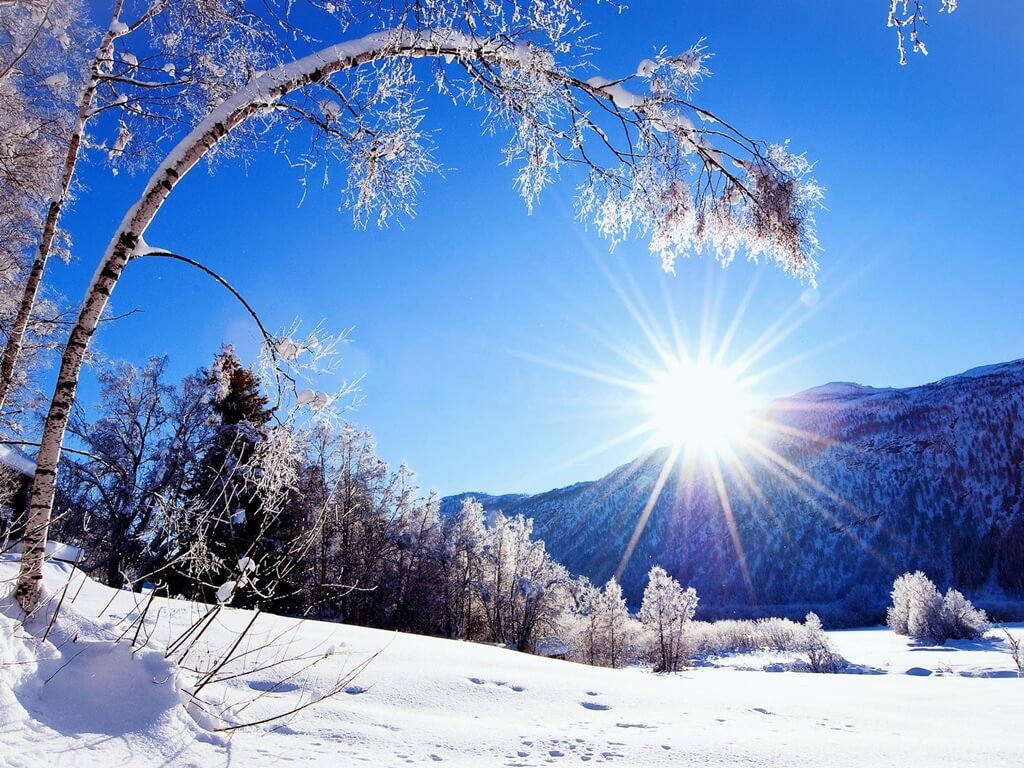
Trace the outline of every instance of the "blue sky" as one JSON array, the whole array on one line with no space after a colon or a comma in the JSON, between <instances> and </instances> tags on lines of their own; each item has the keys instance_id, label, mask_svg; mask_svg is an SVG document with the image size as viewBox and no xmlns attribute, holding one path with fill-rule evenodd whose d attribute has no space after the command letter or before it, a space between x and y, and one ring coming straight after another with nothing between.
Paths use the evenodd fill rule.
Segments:
<instances>
[{"instance_id":1,"label":"blue sky","mask_svg":"<svg viewBox=\"0 0 1024 768\"><path fill-rule=\"evenodd\" d=\"M816 176L829 190L820 222L820 303L812 309L799 302L805 287L770 268L738 262L726 270L701 257L679 262L676 276L665 276L642 242L626 243L610 254L607 244L574 220L570 182L553 186L530 217L512 187L513 171L501 166L500 141L481 134L479 114L430 101L426 125L435 130L444 176L427 178L416 216L382 230L355 231L334 187L310 190L301 208L299 181L284 159L269 152L193 173L177 190L147 235L148 242L203 260L231 280L275 329L296 319L353 329L344 372L363 378L364 405L350 417L375 431L383 458L408 461L424 485L442 491L533 492L596 477L637 455L640 439L586 456L640 418L629 396L616 388L537 362L537 357L609 372L630 370L600 338L649 356L651 347L614 286L623 286L667 325L670 311L689 340L697 341L709 306L716 306L721 334L749 291L751 298L732 347L739 352L782 316L796 328L763 358L762 394L781 395L836 379L890 387L923 383L978 365L1024 357L1024 255L1018 230L1024 219L1021 148L1024 5L1016 3L964 3L953 17L934 15L926 37L931 54L900 68L884 2L691 2L643 0L621 16L600 8L592 15L600 49L594 59L604 73L628 73L657 46L681 51L704 35L715 56L699 99L753 136L785 140L817 162ZM256 331L222 290L182 265L155 260L132 263L113 297L114 311L143 310L102 330L98 344L104 354L141 361L150 354L169 353L176 376L207 363L224 340L251 356L257 347ZM52 285L77 301L109 236L145 180L91 166L84 171L85 189L67 222L75 236L75 263L52 267ZM88 382L81 392L86 404L96 397Z\"/></svg>"}]
</instances>

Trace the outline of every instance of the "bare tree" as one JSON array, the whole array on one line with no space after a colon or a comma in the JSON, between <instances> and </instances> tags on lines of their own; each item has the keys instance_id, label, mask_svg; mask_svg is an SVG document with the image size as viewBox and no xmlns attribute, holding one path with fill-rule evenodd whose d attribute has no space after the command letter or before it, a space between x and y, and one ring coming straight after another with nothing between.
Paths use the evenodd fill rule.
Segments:
<instances>
[{"instance_id":1,"label":"bare tree","mask_svg":"<svg viewBox=\"0 0 1024 768\"><path fill-rule=\"evenodd\" d=\"M85 545L86 557L83 567L101 576L107 584L117 587L148 575L155 564L164 559L177 534L178 521L187 502L185 484L205 445L212 439L211 387L203 375L187 376L177 388L163 381L167 358L153 358L141 369L126 363L112 364L100 370L101 400L99 418L89 423L78 408L68 429L86 450L67 465L62 476L62 506L68 510L58 521L63 539Z\"/></svg>"},{"instance_id":2,"label":"bare tree","mask_svg":"<svg viewBox=\"0 0 1024 768\"><path fill-rule=\"evenodd\" d=\"M520 167L517 186L529 206L564 165L582 169L578 212L614 243L636 233L646 237L667 270L680 255L703 250L727 264L741 251L776 264L790 274L812 279L817 267L814 213L823 193L810 177L810 163L780 147L757 143L691 100L695 87L706 72L702 48L646 60L624 78L583 77L578 35L582 20L575 2L526 3L519 0L431 0L402 6L383 31L325 49L257 76L214 108L157 168L136 204L127 213L99 265L65 349L41 443L17 595L26 611L36 606L60 449L84 356L111 293L129 261L152 252L143 235L167 197L193 167L254 118L308 121L320 129L325 145L342 156L349 167L348 200L359 222L375 211L379 222L410 207L420 176L431 167L414 95L416 58L436 59L433 84L460 100L483 109L489 126L512 133L505 157Z\"/></svg>"}]
</instances>

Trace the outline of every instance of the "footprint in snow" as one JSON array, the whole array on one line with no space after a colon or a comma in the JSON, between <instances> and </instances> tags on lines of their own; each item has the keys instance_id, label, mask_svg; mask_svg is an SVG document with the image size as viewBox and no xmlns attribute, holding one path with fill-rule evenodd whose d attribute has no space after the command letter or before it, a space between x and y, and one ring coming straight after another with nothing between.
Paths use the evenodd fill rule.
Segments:
<instances>
[{"instance_id":1,"label":"footprint in snow","mask_svg":"<svg viewBox=\"0 0 1024 768\"><path fill-rule=\"evenodd\" d=\"M294 683L280 682L276 682L268 680L253 680L248 683L248 687L253 690L257 691L273 693L290 693L298 690L299 686Z\"/></svg>"},{"instance_id":2,"label":"footprint in snow","mask_svg":"<svg viewBox=\"0 0 1024 768\"><path fill-rule=\"evenodd\" d=\"M611 705L588 701L581 701L580 705L585 709L593 711L606 711L611 709Z\"/></svg>"},{"instance_id":3,"label":"footprint in snow","mask_svg":"<svg viewBox=\"0 0 1024 768\"><path fill-rule=\"evenodd\" d=\"M360 695L364 693L368 690L366 687L355 685L344 688L344 692L349 695Z\"/></svg>"},{"instance_id":4,"label":"footprint in snow","mask_svg":"<svg viewBox=\"0 0 1024 768\"><path fill-rule=\"evenodd\" d=\"M625 729L646 729L652 727L648 725L643 723L629 723L621 722L616 724L617 727Z\"/></svg>"},{"instance_id":5,"label":"footprint in snow","mask_svg":"<svg viewBox=\"0 0 1024 768\"><path fill-rule=\"evenodd\" d=\"M765 708L761 707L754 707L751 711L759 713L766 715L774 715L775 713L770 711Z\"/></svg>"},{"instance_id":6,"label":"footprint in snow","mask_svg":"<svg viewBox=\"0 0 1024 768\"><path fill-rule=\"evenodd\" d=\"M526 690L524 686L516 684L510 686L507 681L501 680L497 680L491 681L494 686L505 688L514 692L520 693ZM484 685L488 683L488 681L479 677L472 677L468 678L468 681L476 685Z\"/></svg>"}]
</instances>

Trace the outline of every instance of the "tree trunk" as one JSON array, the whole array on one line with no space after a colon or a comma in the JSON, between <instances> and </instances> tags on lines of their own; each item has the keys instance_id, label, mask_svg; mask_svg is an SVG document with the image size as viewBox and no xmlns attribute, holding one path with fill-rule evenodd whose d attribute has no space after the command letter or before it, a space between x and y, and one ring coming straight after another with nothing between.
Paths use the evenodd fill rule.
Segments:
<instances>
[{"instance_id":1,"label":"tree trunk","mask_svg":"<svg viewBox=\"0 0 1024 768\"><path fill-rule=\"evenodd\" d=\"M431 57L469 55L496 61L504 59L504 52L487 48L487 43L453 31L415 32L388 30L343 44L335 45L270 71L250 83L213 110L175 147L150 179L143 194L134 207L129 210L87 290L80 313L63 354L54 393L44 427L24 537L16 597L24 612L31 613L38 607L41 595L44 554L55 494L57 469L64 435L76 393L80 372L90 343L110 295L130 258L145 252L144 232L179 181L224 138L250 117L292 92L342 71L373 61L396 56Z\"/></svg>"},{"instance_id":2,"label":"tree trunk","mask_svg":"<svg viewBox=\"0 0 1024 768\"><path fill-rule=\"evenodd\" d=\"M104 36L92 63L89 80L80 97L78 114L70 139L57 195L52 199L48 208L38 249L24 287L22 299L0 363L0 412L2 412L11 390L15 369L21 353L25 335L38 295L47 262L51 254L60 216L67 199L71 183L73 179L86 124L89 119L99 80L102 63L112 58L113 42L117 35L109 30ZM112 18L115 22L120 14L122 1L117 1Z\"/></svg>"}]
</instances>

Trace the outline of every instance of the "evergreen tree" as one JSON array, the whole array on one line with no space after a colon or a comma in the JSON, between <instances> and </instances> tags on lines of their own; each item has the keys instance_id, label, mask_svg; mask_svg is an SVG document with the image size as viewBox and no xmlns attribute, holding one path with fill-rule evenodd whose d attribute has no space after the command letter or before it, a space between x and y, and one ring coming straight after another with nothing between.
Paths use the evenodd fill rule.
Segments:
<instances>
[{"instance_id":1,"label":"evergreen tree","mask_svg":"<svg viewBox=\"0 0 1024 768\"><path fill-rule=\"evenodd\" d=\"M204 522L201 528L192 534L204 537L207 556L205 573L201 573L198 594L209 600L226 597L216 591L227 581L236 581L232 600L233 605L251 606L259 602L259 596L268 594L259 588L259 582L273 575L259 573L261 566L268 567L267 555L275 548L275 538L282 534L281 509L269 509L259 489L261 470L253 466L258 447L269 436L266 427L273 414L266 397L260 392L258 379L254 372L242 364L231 346L225 345L205 374L213 391L212 411L218 422L214 439L203 455L190 482L190 490L197 516Z\"/></svg>"}]
</instances>

